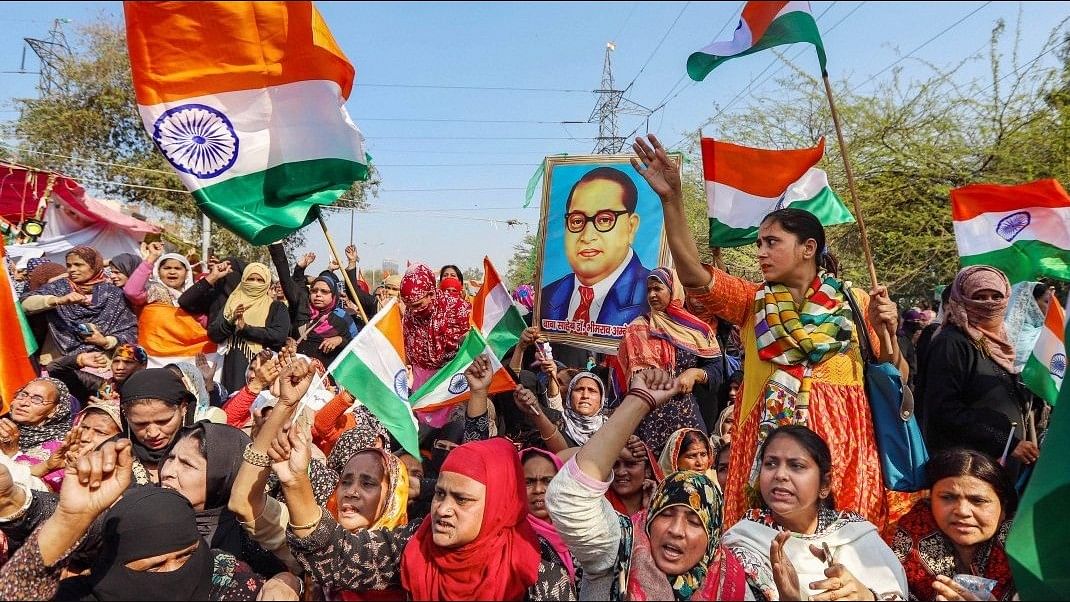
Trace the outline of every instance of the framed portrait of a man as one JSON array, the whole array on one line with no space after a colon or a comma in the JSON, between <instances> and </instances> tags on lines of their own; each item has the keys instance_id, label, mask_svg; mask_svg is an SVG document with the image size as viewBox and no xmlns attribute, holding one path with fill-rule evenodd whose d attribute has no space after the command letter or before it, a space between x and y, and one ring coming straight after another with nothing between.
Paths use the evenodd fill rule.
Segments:
<instances>
[{"instance_id":1,"label":"framed portrait of a man","mask_svg":"<svg viewBox=\"0 0 1070 602\"><path fill-rule=\"evenodd\" d=\"M646 281L651 269L669 264L670 258L665 238L660 199L630 163L628 155L547 156L540 222L541 239L536 267L536 286L539 292L534 322L547 339L598 350L615 351L628 323L648 311ZM681 157L673 155L679 166Z\"/></svg>"}]
</instances>

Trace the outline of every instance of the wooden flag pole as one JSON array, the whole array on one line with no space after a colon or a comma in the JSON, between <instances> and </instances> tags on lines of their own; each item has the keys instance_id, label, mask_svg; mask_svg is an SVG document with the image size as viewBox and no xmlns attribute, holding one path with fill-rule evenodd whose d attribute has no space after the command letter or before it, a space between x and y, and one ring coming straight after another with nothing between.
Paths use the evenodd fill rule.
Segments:
<instances>
[{"instance_id":1,"label":"wooden flag pole","mask_svg":"<svg viewBox=\"0 0 1070 602\"><path fill-rule=\"evenodd\" d=\"M871 287L876 287L878 282L871 248L869 242L859 199L844 137L842 131L827 72L823 72L822 77L837 137L839 149L843 160L847 181L855 212L855 217L859 226L862 246L867 263Z\"/></svg>"},{"instance_id":2,"label":"wooden flag pole","mask_svg":"<svg viewBox=\"0 0 1070 602\"><path fill-rule=\"evenodd\" d=\"M341 269L343 278L349 291L349 295L357 309L360 316L366 325L369 321L358 296L357 296L355 287L344 268ZM340 267L344 265L341 261L336 249L333 239L328 230L324 219L322 213L318 213L317 218L327 241L330 250L336 262Z\"/></svg>"}]
</instances>

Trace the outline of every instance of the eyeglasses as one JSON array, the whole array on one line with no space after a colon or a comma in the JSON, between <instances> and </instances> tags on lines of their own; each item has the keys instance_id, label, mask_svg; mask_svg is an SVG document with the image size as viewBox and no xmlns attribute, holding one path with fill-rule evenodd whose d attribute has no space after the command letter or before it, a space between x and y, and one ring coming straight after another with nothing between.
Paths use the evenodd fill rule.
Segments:
<instances>
[{"instance_id":1,"label":"eyeglasses","mask_svg":"<svg viewBox=\"0 0 1070 602\"><path fill-rule=\"evenodd\" d=\"M43 406L46 405L50 405L55 402L46 399L42 396L37 394L31 395L27 393L23 390L19 390L14 397L15 400L24 399L28 399L35 405Z\"/></svg>"},{"instance_id":2,"label":"eyeglasses","mask_svg":"<svg viewBox=\"0 0 1070 602\"><path fill-rule=\"evenodd\" d=\"M395 291L399 291L400 289L399 287L387 285L384 285L384 288L388 290Z\"/></svg>"},{"instance_id":3,"label":"eyeglasses","mask_svg":"<svg viewBox=\"0 0 1070 602\"><path fill-rule=\"evenodd\" d=\"M567 229L573 233L579 233L583 231L587 223L593 223L595 228L599 232L607 232L613 229L617 222L619 216L631 213L627 210L599 210L594 216L588 216L582 212L576 211L566 214L565 219Z\"/></svg>"}]
</instances>

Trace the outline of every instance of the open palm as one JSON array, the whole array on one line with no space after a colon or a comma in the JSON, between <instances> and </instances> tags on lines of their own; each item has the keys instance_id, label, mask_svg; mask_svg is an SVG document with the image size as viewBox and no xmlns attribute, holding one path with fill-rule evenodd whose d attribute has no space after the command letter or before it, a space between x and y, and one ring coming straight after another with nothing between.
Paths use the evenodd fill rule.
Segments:
<instances>
[{"instance_id":1,"label":"open palm","mask_svg":"<svg viewBox=\"0 0 1070 602\"><path fill-rule=\"evenodd\" d=\"M632 166L640 173L656 193L663 198L680 196L682 189L678 166L673 160L669 158L663 146L653 134L648 134L648 142L638 137L633 145L637 158L631 159Z\"/></svg>"}]
</instances>

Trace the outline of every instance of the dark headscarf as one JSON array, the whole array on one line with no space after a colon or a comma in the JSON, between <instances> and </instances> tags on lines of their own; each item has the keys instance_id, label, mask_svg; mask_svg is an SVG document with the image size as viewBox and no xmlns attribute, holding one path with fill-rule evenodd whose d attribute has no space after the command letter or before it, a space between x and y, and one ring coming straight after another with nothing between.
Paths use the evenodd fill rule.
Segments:
<instances>
[{"instance_id":1,"label":"dark headscarf","mask_svg":"<svg viewBox=\"0 0 1070 602\"><path fill-rule=\"evenodd\" d=\"M129 277L142 262L142 258L132 253L123 253L113 257L109 262L113 270L117 271Z\"/></svg>"},{"instance_id":2,"label":"dark headscarf","mask_svg":"<svg viewBox=\"0 0 1070 602\"><path fill-rule=\"evenodd\" d=\"M122 384L120 391L120 398L125 420L126 409L134 402L146 399L157 399L165 402L168 406L176 407L183 403L188 403L187 414L183 419L183 423L187 422L191 413L195 408L195 400L180 378L167 368L151 368L137 371ZM151 450L129 432L128 423L124 429L130 437L134 455L142 462L157 466L169 451L170 445L157 450Z\"/></svg>"},{"instance_id":3,"label":"dark headscarf","mask_svg":"<svg viewBox=\"0 0 1070 602\"><path fill-rule=\"evenodd\" d=\"M72 418L72 409L69 390L66 384L54 378L44 377L39 377L28 382L23 388L34 382L43 381L52 385L57 390L57 400L55 413L38 425L17 425L19 433L19 448L23 451L30 450L46 442L53 441L63 441L71 428Z\"/></svg>"},{"instance_id":4,"label":"dark headscarf","mask_svg":"<svg viewBox=\"0 0 1070 602\"><path fill-rule=\"evenodd\" d=\"M102 550L89 578L92 590L90 600L208 600L213 577L212 558L208 545L201 539L195 524L194 512L188 500L175 490L144 486L129 489L108 512L104 522ZM199 547L180 569L169 572L136 572L126 568L126 563L183 549L196 542Z\"/></svg>"},{"instance_id":5,"label":"dark headscarf","mask_svg":"<svg viewBox=\"0 0 1070 602\"><path fill-rule=\"evenodd\" d=\"M35 292L53 279L66 274L66 269L63 265L50 261L41 259L37 260L30 260L27 271L28 286L25 292L28 294ZM35 265L34 261L39 261Z\"/></svg>"},{"instance_id":6,"label":"dark headscarf","mask_svg":"<svg viewBox=\"0 0 1070 602\"><path fill-rule=\"evenodd\" d=\"M206 462L206 496L203 510L196 513L196 524L198 532L210 545L211 549L219 549L241 557L243 551L242 546L241 528L227 507L232 487L242 462L242 455L246 446L251 443L250 437L241 430L228 425L202 421L184 428L176 435L172 448L182 439L198 434Z\"/></svg>"}]
</instances>

